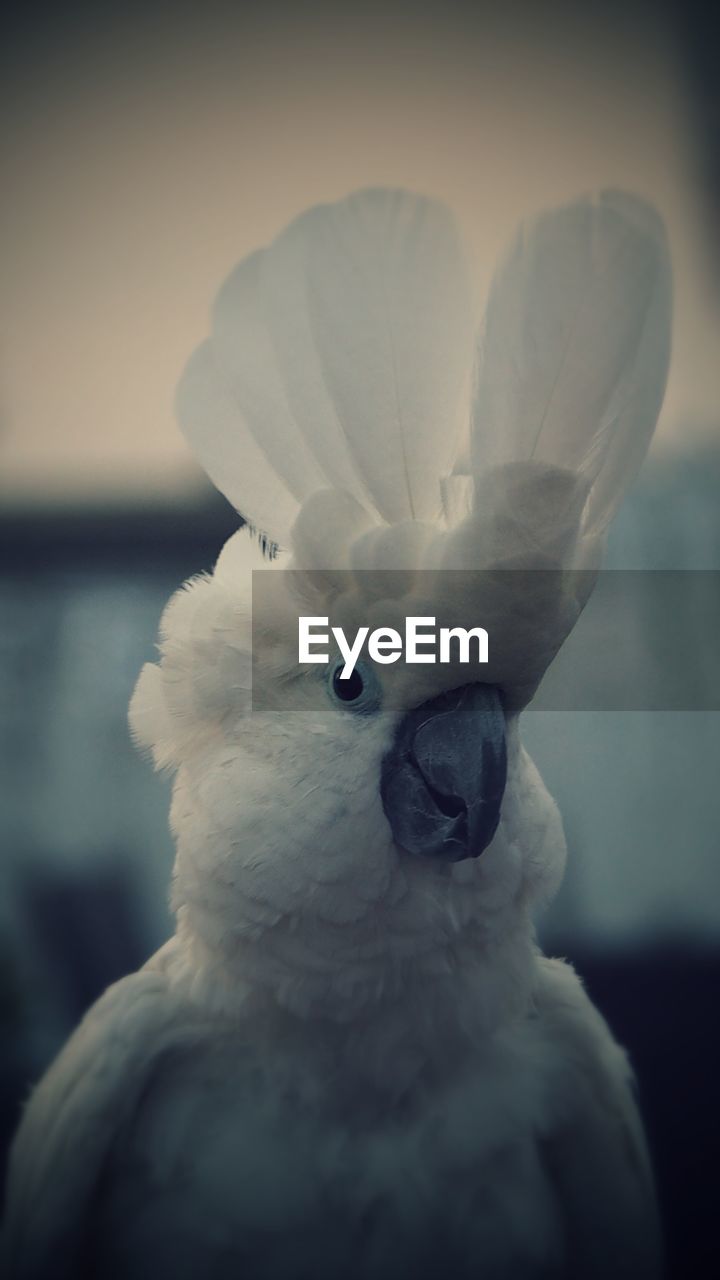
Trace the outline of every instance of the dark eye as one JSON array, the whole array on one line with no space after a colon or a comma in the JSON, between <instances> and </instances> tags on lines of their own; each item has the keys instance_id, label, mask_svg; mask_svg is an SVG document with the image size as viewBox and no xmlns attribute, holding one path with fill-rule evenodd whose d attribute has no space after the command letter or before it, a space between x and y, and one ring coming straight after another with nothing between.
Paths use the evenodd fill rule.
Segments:
<instances>
[{"instance_id":1,"label":"dark eye","mask_svg":"<svg viewBox=\"0 0 720 1280\"><path fill-rule=\"evenodd\" d=\"M340 665L335 670L333 676L333 689L337 698L344 702L350 703L356 701L362 696L365 686L362 674L356 667L347 679L343 679Z\"/></svg>"},{"instance_id":2,"label":"dark eye","mask_svg":"<svg viewBox=\"0 0 720 1280\"><path fill-rule=\"evenodd\" d=\"M348 678L342 679L344 662L341 658L329 668L328 686L330 694L334 701L344 704L348 709L361 714L372 714L380 707L382 693L379 681L371 666L362 662L358 663Z\"/></svg>"}]
</instances>

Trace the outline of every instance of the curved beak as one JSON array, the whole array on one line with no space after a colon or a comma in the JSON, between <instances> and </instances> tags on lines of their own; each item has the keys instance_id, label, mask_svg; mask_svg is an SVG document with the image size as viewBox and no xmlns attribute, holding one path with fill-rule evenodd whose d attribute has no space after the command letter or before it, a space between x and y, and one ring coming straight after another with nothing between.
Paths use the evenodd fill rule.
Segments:
<instances>
[{"instance_id":1,"label":"curved beak","mask_svg":"<svg viewBox=\"0 0 720 1280\"><path fill-rule=\"evenodd\" d=\"M497 829L507 773L505 722L500 696L492 685L470 684L438 696L407 713L398 726L394 744L383 760L381 775L381 796L396 844L408 852L451 862L479 856L491 841Z\"/></svg>"}]
</instances>

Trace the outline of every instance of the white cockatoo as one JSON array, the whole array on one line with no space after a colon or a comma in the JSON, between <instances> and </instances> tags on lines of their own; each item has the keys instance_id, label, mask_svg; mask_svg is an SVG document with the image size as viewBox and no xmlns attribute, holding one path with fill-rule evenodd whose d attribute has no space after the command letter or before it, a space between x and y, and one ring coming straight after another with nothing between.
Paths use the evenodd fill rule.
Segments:
<instances>
[{"instance_id":1,"label":"white cockatoo","mask_svg":"<svg viewBox=\"0 0 720 1280\"><path fill-rule=\"evenodd\" d=\"M671 273L662 221L643 200L616 191L577 201L525 225L495 275L479 333L454 220L441 204L397 190L369 190L307 212L230 274L214 305L211 336L191 358L177 394L180 424L208 474L248 522L224 547L213 573L190 581L171 601L161 623L160 662L143 669L130 709L134 735L175 778L170 822L178 846L172 893L177 932L144 969L112 986L90 1011L30 1098L12 1152L3 1245L12 1277L379 1278L655 1277L661 1255L652 1178L627 1059L566 962L545 958L534 939L533 914L557 889L566 852L560 817L520 741L518 718L586 600L609 519L643 458L662 402L669 352ZM379 665L363 658L345 683L334 650L326 664L298 662L297 605L308 614L390 622L399 612L482 619L492 640L487 666ZM252 622L251 569L265 602Z\"/></svg>"}]
</instances>

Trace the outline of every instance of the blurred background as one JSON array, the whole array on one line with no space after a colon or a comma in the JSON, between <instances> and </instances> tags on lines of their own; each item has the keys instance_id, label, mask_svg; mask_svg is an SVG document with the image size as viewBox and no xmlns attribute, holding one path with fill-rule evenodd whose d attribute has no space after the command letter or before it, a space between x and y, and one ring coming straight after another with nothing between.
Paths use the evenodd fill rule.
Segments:
<instances>
[{"instance_id":1,"label":"blurred background","mask_svg":"<svg viewBox=\"0 0 720 1280\"><path fill-rule=\"evenodd\" d=\"M210 567L238 517L204 480L174 424L171 399L184 360L206 331L209 302L235 260L267 241L301 208L367 184L402 185L440 197L456 209L473 255L480 292L517 218L592 188L625 185L655 200L667 221L676 273L675 345L667 398L649 461L612 530L609 565L623 568L720 570L720 81L713 10L702 3L468 3L186 4L26 7L6 17L0 83L3 104L0 365L0 1160L28 1090L90 1001L112 980L140 964L172 929L166 902L173 852L167 826L169 787L130 746L126 708L141 663L153 657L158 619L167 597L188 575ZM673 1275L701 1274L714 1255L719 1054L716 1007L720 974L720 717L717 712L534 712L526 716L526 739L564 814L571 853L566 883L540 930L546 947L572 959L635 1063L658 1170Z\"/></svg>"}]
</instances>

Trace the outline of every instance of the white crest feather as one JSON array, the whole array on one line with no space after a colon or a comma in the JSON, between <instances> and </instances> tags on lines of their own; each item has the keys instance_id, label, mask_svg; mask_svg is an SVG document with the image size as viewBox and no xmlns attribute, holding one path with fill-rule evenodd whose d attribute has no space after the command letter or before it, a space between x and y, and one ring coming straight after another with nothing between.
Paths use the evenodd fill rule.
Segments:
<instances>
[{"instance_id":1,"label":"white crest feather","mask_svg":"<svg viewBox=\"0 0 720 1280\"><path fill-rule=\"evenodd\" d=\"M459 567L497 563L540 552L561 565L596 562L600 536L646 452L664 392L670 342L671 276L663 225L654 210L634 196L611 191L544 214L522 229L493 281L478 346L464 262L451 214L435 202L399 191L368 190L337 203L315 207L294 221L269 249L249 256L230 276L214 304L212 337L191 358L178 391L178 412L184 431L210 476L251 525L285 548L294 543L297 564L327 568L347 564L356 524L365 538L364 551L353 559L370 567L372 546L385 562L426 561L429 540L403 537L395 549L391 528L419 520L442 530L465 523ZM366 527L391 526L390 535L368 541ZM430 562L449 564L447 551L436 545ZM334 501L313 500L327 489L336 491ZM479 352L473 387L473 350Z\"/></svg>"},{"instance_id":2,"label":"white crest feather","mask_svg":"<svg viewBox=\"0 0 720 1280\"><path fill-rule=\"evenodd\" d=\"M438 517L442 505L438 477L452 470L460 428L466 425L466 395L472 355L473 321L467 271L451 214L436 202L397 191L370 190L333 205L315 207L292 224L267 252L255 254L240 264L223 287L214 308L212 338L190 361L177 394L180 425L209 475L249 522L286 547L298 507L319 488L343 488L387 521Z\"/></svg>"},{"instance_id":3,"label":"white crest feather","mask_svg":"<svg viewBox=\"0 0 720 1280\"><path fill-rule=\"evenodd\" d=\"M596 201L585 199L544 215L520 231L511 252L494 276L484 322L472 424L472 468L476 476L495 464L534 461L573 471L591 491L582 531L591 534L606 526L647 449L663 398L669 357L671 304L671 274L664 229L656 212L642 200L622 192L604 192Z\"/></svg>"}]
</instances>

